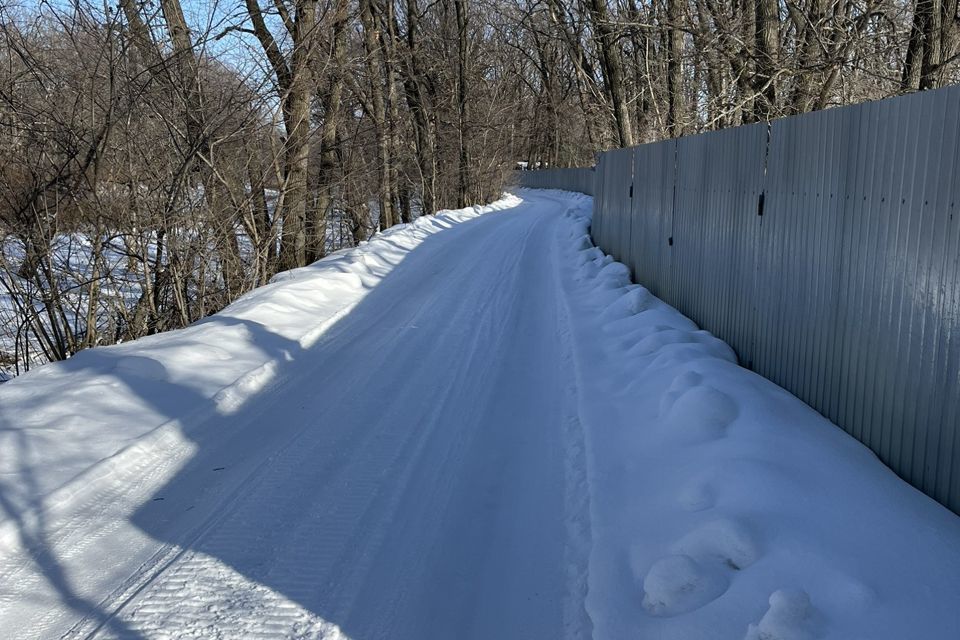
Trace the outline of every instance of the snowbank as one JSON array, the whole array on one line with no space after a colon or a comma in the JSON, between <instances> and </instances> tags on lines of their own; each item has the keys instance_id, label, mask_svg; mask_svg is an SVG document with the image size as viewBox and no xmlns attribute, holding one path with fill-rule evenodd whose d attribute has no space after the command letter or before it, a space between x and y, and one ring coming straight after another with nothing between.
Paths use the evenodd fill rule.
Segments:
<instances>
[{"instance_id":1,"label":"snowbank","mask_svg":"<svg viewBox=\"0 0 960 640\"><path fill-rule=\"evenodd\" d=\"M960 628L960 518L900 480L866 448L782 388L741 367L728 346L630 280L628 269L593 246L589 236L590 198L573 196L567 224L560 227L560 261L573 327L582 420L586 438L592 526L587 609L593 619L595 638L645 638L672 639L745 638L749 640L957 638Z\"/></svg>"},{"instance_id":2,"label":"snowbank","mask_svg":"<svg viewBox=\"0 0 960 640\"><path fill-rule=\"evenodd\" d=\"M484 213L515 207L520 199L509 196L489 206L443 212L386 230L358 248L342 250L310 266L280 274L268 285L250 292L222 311L191 326L123 344L83 351L69 360L42 366L0 386L0 554L22 543L22 523L43 515L44 520L78 518L110 502L117 518L124 516L155 487L173 475L194 450L194 444L179 431L182 421L200 421L205 413L231 414L251 397L283 383L279 366L316 342L331 325L348 313L406 255L427 237Z\"/></svg>"}]
</instances>

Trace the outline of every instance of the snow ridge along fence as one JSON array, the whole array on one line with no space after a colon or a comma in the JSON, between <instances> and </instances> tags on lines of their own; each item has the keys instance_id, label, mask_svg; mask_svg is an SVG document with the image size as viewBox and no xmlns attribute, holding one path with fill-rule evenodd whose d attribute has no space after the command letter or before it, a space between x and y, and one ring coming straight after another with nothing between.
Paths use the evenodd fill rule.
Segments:
<instances>
[{"instance_id":1,"label":"snow ridge along fence","mask_svg":"<svg viewBox=\"0 0 960 640\"><path fill-rule=\"evenodd\" d=\"M521 173L520 184L581 191L595 195L592 235L598 246L631 268L635 280L735 348L741 363L789 390L869 447L902 478L960 514L960 127L960 86L932 91L603 153L589 183L580 169Z\"/></svg>"}]
</instances>

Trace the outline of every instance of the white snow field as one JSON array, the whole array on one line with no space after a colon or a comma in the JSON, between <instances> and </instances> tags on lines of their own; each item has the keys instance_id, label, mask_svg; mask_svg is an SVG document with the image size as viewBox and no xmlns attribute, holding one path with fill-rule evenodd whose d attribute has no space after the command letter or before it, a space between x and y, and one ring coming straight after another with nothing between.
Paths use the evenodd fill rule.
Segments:
<instances>
[{"instance_id":1,"label":"white snow field","mask_svg":"<svg viewBox=\"0 0 960 640\"><path fill-rule=\"evenodd\" d=\"M437 214L379 235L368 243L287 274L190 328L80 354L67 362L44 366L0 387L0 638L83 638L616 639L954 639L960 637L960 519L898 479L865 448L774 384L736 366L732 350L628 279L627 269L604 255L588 240L590 198L560 192L520 191L491 205Z\"/></svg>"}]
</instances>

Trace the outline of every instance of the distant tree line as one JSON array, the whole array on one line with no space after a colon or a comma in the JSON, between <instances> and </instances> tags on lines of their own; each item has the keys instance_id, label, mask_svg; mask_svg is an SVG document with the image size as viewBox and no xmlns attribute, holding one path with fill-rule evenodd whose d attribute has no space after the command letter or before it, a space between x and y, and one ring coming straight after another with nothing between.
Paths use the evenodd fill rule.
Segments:
<instances>
[{"instance_id":1,"label":"distant tree line","mask_svg":"<svg viewBox=\"0 0 960 640\"><path fill-rule=\"evenodd\" d=\"M947 85L960 80L960 17L957 0L615 0L545 0L524 6L523 19L532 66L541 74L533 96L537 112L554 121L537 129L544 138L536 141L536 154L555 164L580 163L586 160L577 149L606 149L754 122Z\"/></svg>"},{"instance_id":2,"label":"distant tree line","mask_svg":"<svg viewBox=\"0 0 960 640\"><path fill-rule=\"evenodd\" d=\"M161 0L0 3L0 331L0 359L16 370L33 362L66 358L78 350L180 327L216 311L278 271L303 266L340 247L356 245L374 232L440 209L497 198L517 161L550 166L585 165L601 150L941 86L958 80L960 33L957 0L221 0L211 4Z\"/></svg>"}]
</instances>

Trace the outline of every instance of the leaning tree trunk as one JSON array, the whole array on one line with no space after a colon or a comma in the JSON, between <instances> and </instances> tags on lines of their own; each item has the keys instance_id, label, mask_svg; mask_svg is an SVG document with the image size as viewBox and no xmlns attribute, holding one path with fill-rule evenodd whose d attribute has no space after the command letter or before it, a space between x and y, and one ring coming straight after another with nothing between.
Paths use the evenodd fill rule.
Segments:
<instances>
[{"instance_id":1,"label":"leaning tree trunk","mask_svg":"<svg viewBox=\"0 0 960 640\"><path fill-rule=\"evenodd\" d=\"M303 266L306 262L306 244L305 231L309 193L308 186L308 171L310 147L310 101L312 86L310 66L316 29L316 0L296 0L294 17L286 16L284 22L292 41L292 52L287 60L266 24L257 0L244 0L252 24L254 34L260 43L275 75L280 94L286 138L284 152L284 164L281 193L275 215L282 216L281 244L278 267L282 270Z\"/></svg>"}]
</instances>

